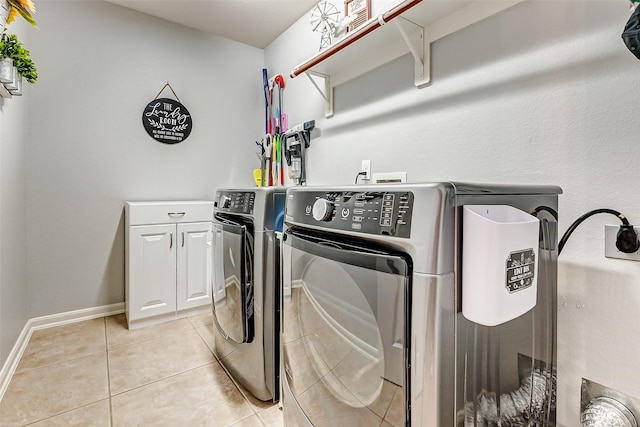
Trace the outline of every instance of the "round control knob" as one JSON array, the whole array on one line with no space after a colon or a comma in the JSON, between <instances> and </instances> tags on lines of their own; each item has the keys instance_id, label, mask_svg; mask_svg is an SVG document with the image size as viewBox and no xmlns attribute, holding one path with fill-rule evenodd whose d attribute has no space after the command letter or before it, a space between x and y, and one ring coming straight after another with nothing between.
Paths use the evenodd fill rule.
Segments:
<instances>
[{"instance_id":1,"label":"round control knob","mask_svg":"<svg viewBox=\"0 0 640 427\"><path fill-rule=\"evenodd\" d=\"M333 211L333 204L331 201L324 199L318 199L313 203L312 214L314 219L318 221L328 221L331 219Z\"/></svg>"}]
</instances>

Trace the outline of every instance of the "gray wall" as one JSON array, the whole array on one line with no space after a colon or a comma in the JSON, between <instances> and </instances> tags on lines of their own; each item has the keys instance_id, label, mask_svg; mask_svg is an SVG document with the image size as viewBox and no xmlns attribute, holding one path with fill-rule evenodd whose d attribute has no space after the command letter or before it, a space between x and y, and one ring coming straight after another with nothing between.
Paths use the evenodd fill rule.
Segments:
<instances>
[{"instance_id":1,"label":"gray wall","mask_svg":"<svg viewBox=\"0 0 640 427\"><path fill-rule=\"evenodd\" d=\"M38 7L39 30L29 30L29 43L42 78L22 99L3 101L0 113L0 357L2 362L27 318L123 301L123 201L133 199L212 198L216 186L251 185L250 171L256 166L253 139L262 132L262 100L260 72L265 54L270 74L288 74L292 67L315 52L319 43L305 16L264 51L193 31L104 2L39 2ZM373 172L407 171L410 181L446 179L493 182L559 184L566 193L560 197L560 231L587 210L607 206L623 211L633 222L640 223L640 200L637 195L640 126L634 116L640 87L640 64L623 46L619 35L628 15L626 1L529 1L437 42L433 47L433 85L420 91L412 87L413 61L407 56L336 89L336 117L325 121L321 98L305 77L286 80L285 103L292 124L315 118L321 131L309 150L309 184L351 184L363 158L372 160ZM605 216L590 219L577 230L559 259L559 422L576 425L582 376L640 398L639 341L634 335L640 298L640 264L603 258L603 224L617 221ZM157 144L142 131L141 110L169 80L194 117L194 130L188 140L174 147ZM25 252L28 265L28 286L25 277Z\"/></svg>"},{"instance_id":2,"label":"gray wall","mask_svg":"<svg viewBox=\"0 0 640 427\"><path fill-rule=\"evenodd\" d=\"M27 128L28 123L26 98L29 94L31 88L27 87L23 91L25 95L11 99L0 99L0 366L4 363L26 322L30 318L29 310L27 278L26 211L26 164ZM22 23L17 22L8 29L9 33L16 33L24 43L28 44L28 36Z\"/></svg>"},{"instance_id":3,"label":"gray wall","mask_svg":"<svg viewBox=\"0 0 640 427\"><path fill-rule=\"evenodd\" d=\"M123 203L127 200L158 200L213 199L216 188L232 182L237 185L251 185L255 156L254 140L262 131L263 101L261 71L264 59L263 50L209 35L104 2L55 1L38 3L38 30L32 30L30 48L39 68L40 79L28 96L30 128L27 170L28 275L30 315L34 317L124 301L124 256ZM148 136L142 127L142 111L168 81L193 117L193 129L188 139L177 145L159 144ZM169 88L160 96L174 98Z\"/></svg>"},{"instance_id":4,"label":"gray wall","mask_svg":"<svg viewBox=\"0 0 640 427\"><path fill-rule=\"evenodd\" d=\"M565 190L560 199L560 232L564 231L579 216L593 208L608 207L623 211L635 224L640 224L640 199L638 195L640 144L640 122L637 118L640 88L640 62L627 51L619 36L628 17L628 1L528 1L433 44L432 86L419 90L413 87L413 60L409 55L336 88L335 118L323 119L322 100L305 76L287 81L286 102L292 124L315 117L321 135L312 140L309 152L308 184L352 184L362 159L371 159L373 172L407 171L409 181L450 180L486 182L558 184ZM558 421L570 427L579 423L580 381L584 377L640 398L639 341L635 332L640 321L640 263L607 259L603 255L604 224L617 224L618 219L607 215L590 218L574 233L559 259L559 360ZM316 52L318 41L305 16L266 49L265 58L270 70L287 76L293 67Z\"/></svg>"}]
</instances>

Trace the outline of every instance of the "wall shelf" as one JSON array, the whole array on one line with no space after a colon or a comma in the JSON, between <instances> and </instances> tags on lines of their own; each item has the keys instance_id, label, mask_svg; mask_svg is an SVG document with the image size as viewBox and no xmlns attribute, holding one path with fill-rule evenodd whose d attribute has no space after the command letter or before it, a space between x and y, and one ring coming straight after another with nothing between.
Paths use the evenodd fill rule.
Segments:
<instances>
[{"instance_id":1,"label":"wall shelf","mask_svg":"<svg viewBox=\"0 0 640 427\"><path fill-rule=\"evenodd\" d=\"M337 40L329 47L296 66L290 73L291 79L304 73L308 76L325 101L325 117L333 116L333 88L354 78L373 70L410 52L415 60L415 86L419 88L427 86L431 82L430 69L431 43L513 6L526 0L454 0L438 1L406 0L401 2L387 12L372 18L362 25L342 38ZM324 80L321 85L316 84L318 79Z\"/></svg>"}]
</instances>

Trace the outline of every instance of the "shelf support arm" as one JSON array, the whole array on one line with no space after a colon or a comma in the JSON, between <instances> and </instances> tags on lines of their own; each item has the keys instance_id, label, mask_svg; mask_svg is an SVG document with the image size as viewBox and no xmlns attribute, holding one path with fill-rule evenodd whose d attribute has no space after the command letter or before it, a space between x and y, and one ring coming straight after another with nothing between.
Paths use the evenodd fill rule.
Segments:
<instances>
[{"instance_id":1,"label":"shelf support arm","mask_svg":"<svg viewBox=\"0 0 640 427\"><path fill-rule=\"evenodd\" d=\"M425 40L425 29L422 27L400 16L395 20L396 26L414 59L415 67L415 74L414 83L416 87L422 87L428 85L431 79L430 72L430 56L431 44Z\"/></svg>"},{"instance_id":2,"label":"shelf support arm","mask_svg":"<svg viewBox=\"0 0 640 427\"><path fill-rule=\"evenodd\" d=\"M305 73L313 85L325 101L325 117L328 118L332 117L334 114L334 107L333 88L330 82L330 77L331 76L314 71L309 70L304 72ZM323 80L323 88L320 87L314 78L315 77Z\"/></svg>"}]
</instances>

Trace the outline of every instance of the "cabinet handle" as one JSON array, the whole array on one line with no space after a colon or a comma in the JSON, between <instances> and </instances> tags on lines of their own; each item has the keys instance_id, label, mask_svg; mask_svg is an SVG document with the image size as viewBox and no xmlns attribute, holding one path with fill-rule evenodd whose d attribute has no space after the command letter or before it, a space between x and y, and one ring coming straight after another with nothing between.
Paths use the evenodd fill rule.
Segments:
<instances>
[{"instance_id":1,"label":"cabinet handle","mask_svg":"<svg viewBox=\"0 0 640 427\"><path fill-rule=\"evenodd\" d=\"M171 216L183 216L187 213L183 211L184 212L168 212L168 215Z\"/></svg>"},{"instance_id":2,"label":"cabinet handle","mask_svg":"<svg viewBox=\"0 0 640 427\"><path fill-rule=\"evenodd\" d=\"M183 230L182 232L182 247L184 247L185 243L185 234Z\"/></svg>"},{"instance_id":3,"label":"cabinet handle","mask_svg":"<svg viewBox=\"0 0 640 427\"><path fill-rule=\"evenodd\" d=\"M173 244L173 233L170 233L170 249L172 248Z\"/></svg>"}]
</instances>

